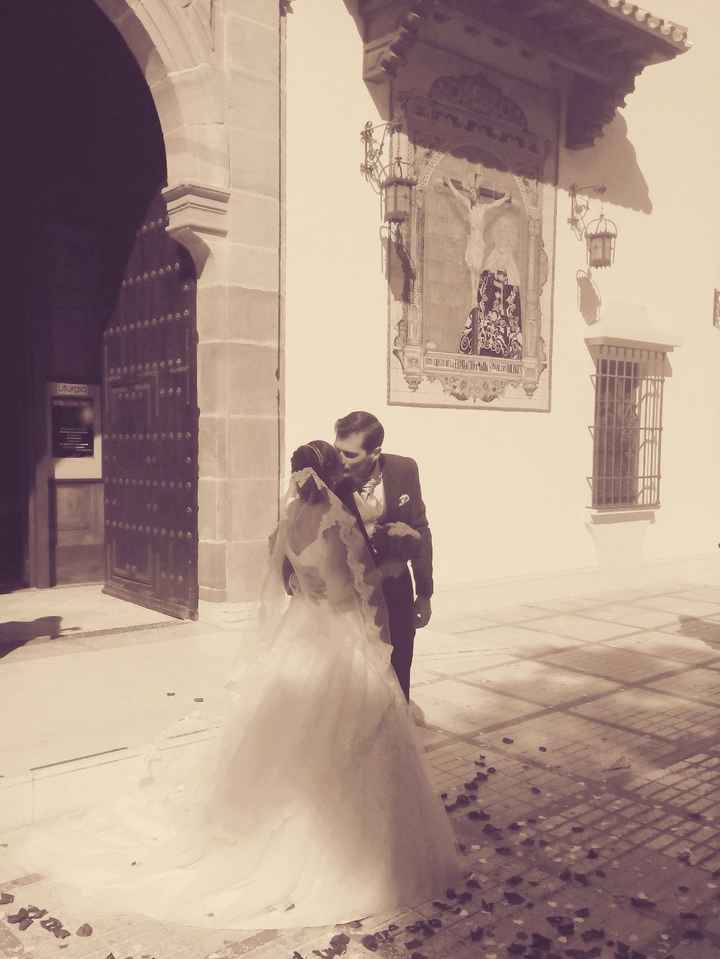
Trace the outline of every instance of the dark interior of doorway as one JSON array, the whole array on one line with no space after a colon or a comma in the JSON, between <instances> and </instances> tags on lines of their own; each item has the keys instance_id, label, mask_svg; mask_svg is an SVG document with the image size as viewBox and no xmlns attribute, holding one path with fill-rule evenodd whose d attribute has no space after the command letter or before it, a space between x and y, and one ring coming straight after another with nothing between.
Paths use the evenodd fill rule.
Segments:
<instances>
[{"instance_id":1,"label":"dark interior of doorway","mask_svg":"<svg viewBox=\"0 0 720 959\"><path fill-rule=\"evenodd\" d=\"M2 310L0 316L0 407L3 423L0 460L0 589L21 585L50 585L62 578L53 567L54 500L43 462L48 456L47 381L101 383L101 334L112 311L137 228L149 203L166 181L164 142L151 94L135 60L114 26L91 0L0 0L0 100L5 133L0 159L5 198ZM96 542L76 552L76 570L70 563L64 574L69 581L102 579L102 524Z\"/></svg>"}]
</instances>

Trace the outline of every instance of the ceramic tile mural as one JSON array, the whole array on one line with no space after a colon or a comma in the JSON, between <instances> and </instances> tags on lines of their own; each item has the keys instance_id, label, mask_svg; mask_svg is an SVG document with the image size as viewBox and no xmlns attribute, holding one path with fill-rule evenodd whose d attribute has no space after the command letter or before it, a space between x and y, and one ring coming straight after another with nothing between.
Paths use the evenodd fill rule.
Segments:
<instances>
[{"instance_id":1,"label":"ceramic tile mural","mask_svg":"<svg viewBox=\"0 0 720 959\"><path fill-rule=\"evenodd\" d=\"M417 181L403 258L395 248L390 259L390 325L389 400L392 404L548 411L550 407L553 236L556 195L558 113L555 94L486 69L466 76L440 76L431 83L428 94L402 90L397 97L399 116L408 135Z\"/></svg>"}]
</instances>

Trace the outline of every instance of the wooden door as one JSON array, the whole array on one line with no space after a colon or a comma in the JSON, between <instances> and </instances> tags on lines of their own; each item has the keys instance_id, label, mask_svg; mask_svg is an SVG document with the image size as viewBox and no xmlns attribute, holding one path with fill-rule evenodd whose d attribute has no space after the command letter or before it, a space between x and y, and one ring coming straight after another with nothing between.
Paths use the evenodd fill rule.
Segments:
<instances>
[{"instance_id":1,"label":"wooden door","mask_svg":"<svg viewBox=\"0 0 720 959\"><path fill-rule=\"evenodd\" d=\"M104 400L103 473L105 488L105 592L181 618L197 618L198 590L197 558L198 420L196 377L196 283L193 264L188 252L168 235L165 203L161 195L152 204L133 247L114 314L104 334L103 351Z\"/></svg>"}]
</instances>

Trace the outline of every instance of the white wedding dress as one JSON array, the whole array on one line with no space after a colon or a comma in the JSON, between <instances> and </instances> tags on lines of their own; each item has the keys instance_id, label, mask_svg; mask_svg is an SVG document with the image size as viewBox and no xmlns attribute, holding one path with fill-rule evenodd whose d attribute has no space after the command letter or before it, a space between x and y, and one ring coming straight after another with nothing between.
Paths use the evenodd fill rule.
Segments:
<instances>
[{"instance_id":1,"label":"white wedding dress","mask_svg":"<svg viewBox=\"0 0 720 959\"><path fill-rule=\"evenodd\" d=\"M376 569L354 518L310 469L293 475L264 592L258 656L230 679L220 735L201 752L157 747L148 751L145 773L123 797L101 808L32 828L13 854L23 865L50 877L86 907L117 914L135 913L194 926L249 929L329 925L351 921L440 896L463 876L452 829L441 801L433 794L407 704L391 667L386 613ZM282 584L282 560L286 554L295 568L303 593L287 601Z\"/></svg>"}]
</instances>

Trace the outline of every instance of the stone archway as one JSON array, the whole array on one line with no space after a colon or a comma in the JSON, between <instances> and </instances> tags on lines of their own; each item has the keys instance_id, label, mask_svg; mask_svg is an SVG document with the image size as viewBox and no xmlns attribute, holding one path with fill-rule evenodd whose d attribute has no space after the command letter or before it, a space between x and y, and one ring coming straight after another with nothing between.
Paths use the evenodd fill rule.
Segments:
<instances>
[{"instance_id":1,"label":"stone archway","mask_svg":"<svg viewBox=\"0 0 720 959\"><path fill-rule=\"evenodd\" d=\"M222 519L228 512L225 503L231 495L223 461L226 415L217 409L216 384L226 375L220 367L226 359L217 350L218 328L228 309L228 223L230 167L228 133L224 120L227 98L221 40L223 33L221 4L215 0L94 0L118 31L140 67L155 104L165 144L168 182L164 191L169 224L167 232L188 250L195 264L197 325L199 510L198 521L199 542L198 571L201 598L223 600L229 597L226 535Z\"/></svg>"},{"instance_id":2,"label":"stone archway","mask_svg":"<svg viewBox=\"0 0 720 959\"><path fill-rule=\"evenodd\" d=\"M209 0L187 0L181 3L176 0L93 0L116 28L137 61L153 97L161 124L166 147L169 188L184 183L196 183L225 190L229 181L228 145L223 120L222 69L218 61L217 42L221 29L217 4Z\"/></svg>"},{"instance_id":3,"label":"stone archway","mask_svg":"<svg viewBox=\"0 0 720 959\"><path fill-rule=\"evenodd\" d=\"M199 441L199 576L201 600L247 602L257 600L266 558L268 533L277 520L284 417L284 325L282 245L284 241L282 191L284 100L284 4L269 0L93 0L116 27L138 63L154 99L166 146L168 231L189 250L195 262L197 282Z\"/></svg>"}]
</instances>

